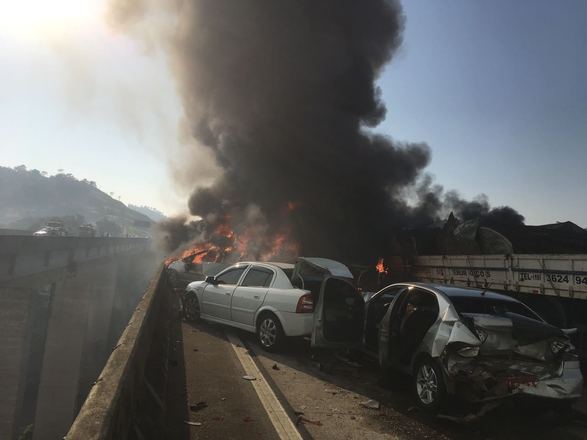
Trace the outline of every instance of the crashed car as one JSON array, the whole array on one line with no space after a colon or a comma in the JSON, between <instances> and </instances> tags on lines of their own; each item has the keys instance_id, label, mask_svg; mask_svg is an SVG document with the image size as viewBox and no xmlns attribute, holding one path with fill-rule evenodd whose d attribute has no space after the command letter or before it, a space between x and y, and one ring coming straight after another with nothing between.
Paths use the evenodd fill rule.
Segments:
<instances>
[{"instance_id":1,"label":"crashed car","mask_svg":"<svg viewBox=\"0 0 587 440\"><path fill-rule=\"evenodd\" d=\"M228 325L256 333L259 343L264 349L271 351L279 348L287 337L295 337L308 336L312 333L314 304L317 299L323 280L327 277L339 277L346 280L352 280L353 276L346 266L335 261L322 258L299 258L296 264L257 262L240 262L229 267L214 276L208 276L204 281L195 281L188 284L183 297L184 316L192 320L202 319Z\"/></svg>"},{"instance_id":2,"label":"crashed car","mask_svg":"<svg viewBox=\"0 0 587 440\"><path fill-rule=\"evenodd\" d=\"M435 412L441 409L449 396L456 396L468 402L486 402L518 395L525 395L571 402L581 396L583 380L578 358L566 332L549 324L521 302L507 296L483 290L419 283L394 284L383 289L365 300L348 280L329 278L324 281L316 308L312 342L314 346L362 348L378 356L382 372L399 370L412 376L412 389L418 403L424 409Z\"/></svg>"}]
</instances>

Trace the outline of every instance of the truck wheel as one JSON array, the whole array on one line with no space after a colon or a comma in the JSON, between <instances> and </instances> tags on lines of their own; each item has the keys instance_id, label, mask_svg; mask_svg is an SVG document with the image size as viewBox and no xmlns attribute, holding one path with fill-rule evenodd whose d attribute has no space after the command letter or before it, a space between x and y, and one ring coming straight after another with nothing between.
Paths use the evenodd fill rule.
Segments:
<instances>
[{"instance_id":1,"label":"truck wheel","mask_svg":"<svg viewBox=\"0 0 587 440\"><path fill-rule=\"evenodd\" d=\"M183 310L184 318L189 321L194 322L198 321L200 318L200 307L199 302L195 293L186 293L183 299Z\"/></svg>"},{"instance_id":2,"label":"truck wheel","mask_svg":"<svg viewBox=\"0 0 587 440\"><path fill-rule=\"evenodd\" d=\"M270 352L277 351L281 346L285 338L283 330L278 318L273 313L266 313L260 317L257 327L257 338L260 344L263 349Z\"/></svg>"},{"instance_id":3,"label":"truck wheel","mask_svg":"<svg viewBox=\"0 0 587 440\"><path fill-rule=\"evenodd\" d=\"M441 370L433 360L429 358L425 358L418 361L415 366L413 376L413 392L419 407L430 413L436 414L440 411L445 403L447 394L443 376Z\"/></svg>"}]
</instances>

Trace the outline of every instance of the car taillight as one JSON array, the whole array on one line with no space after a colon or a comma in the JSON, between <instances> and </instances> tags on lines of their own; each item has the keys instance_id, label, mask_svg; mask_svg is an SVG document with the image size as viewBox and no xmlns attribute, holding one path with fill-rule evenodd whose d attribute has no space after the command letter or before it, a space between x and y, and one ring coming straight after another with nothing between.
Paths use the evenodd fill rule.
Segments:
<instances>
[{"instance_id":1,"label":"car taillight","mask_svg":"<svg viewBox=\"0 0 587 440\"><path fill-rule=\"evenodd\" d=\"M299 298L296 309L296 313L312 313L314 308L313 299L311 294L310 293L304 295Z\"/></svg>"}]
</instances>

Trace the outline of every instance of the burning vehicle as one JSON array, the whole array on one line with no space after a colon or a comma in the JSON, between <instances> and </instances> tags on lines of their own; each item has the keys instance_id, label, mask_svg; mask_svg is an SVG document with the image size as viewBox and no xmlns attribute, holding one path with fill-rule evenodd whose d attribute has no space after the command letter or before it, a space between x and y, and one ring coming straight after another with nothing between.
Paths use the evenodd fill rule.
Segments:
<instances>
[{"instance_id":1,"label":"burning vehicle","mask_svg":"<svg viewBox=\"0 0 587 440\"><path fill-rule=\"evenodd\" d=\"M312 339L313 345L327 347L359 347L378 356L383 373L388 374L395 369L411 375L413 393L420 407L435 413L446 404L449 396L456 396L468 402L486 402L518 395L527 395L570 403L581 396L583 380L578 359L569 340L568 330L562 330L547 323L527 306L511 297L483 290L419 283L394 284L383 289L364 302L362 296L355 293L353 285L344 280L332 278L325 280L317 306Z\"/></svg>"},{"instance_id":2,"label":"burning vehicle","mask_svg":"<svg viewBox=\"0 0 587 440\"><path fill-rule=\"evenodd\" d=\"M192 222L191 226L198 231L199 238L184 247L166 260L164 264L171 284L176 288L183 289L192 281L202 281L208 276L216 275L232 263L245 260L268 261L273 259L291 261L298 251L296 243L289 240L289 233L282 233L270 234L259 239L259 235L254 227L236 231L231 227L230 220L227 216L209 231L205 230L210 226L204 221Z\"/></svg>"}]
</instances>

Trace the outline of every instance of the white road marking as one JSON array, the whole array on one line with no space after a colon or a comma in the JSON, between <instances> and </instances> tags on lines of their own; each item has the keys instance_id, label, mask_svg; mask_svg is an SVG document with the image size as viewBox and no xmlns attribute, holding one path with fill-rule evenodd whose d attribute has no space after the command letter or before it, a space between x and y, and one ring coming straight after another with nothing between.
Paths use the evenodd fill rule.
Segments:
<instances>
[{"instance_id":1,"label":"white road marking","mask_svg":"<svg viewBox=\"0 0 587 440\"><path fill-rule=\"evenodd\" d=\"M233 333L227 331L226 335L234 351L246 374L257 378L258 379L250 382L255 390L277 433L282 440L302 440L302 437L289 417L285 410L268 384L263 375L247 351L239 337Z\"/></svg>"}]
</instances>

